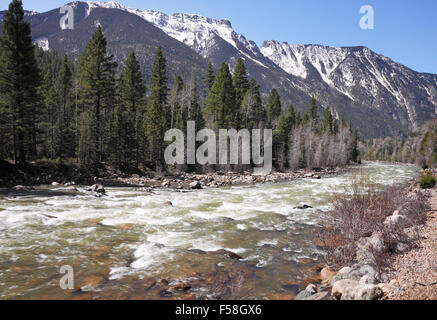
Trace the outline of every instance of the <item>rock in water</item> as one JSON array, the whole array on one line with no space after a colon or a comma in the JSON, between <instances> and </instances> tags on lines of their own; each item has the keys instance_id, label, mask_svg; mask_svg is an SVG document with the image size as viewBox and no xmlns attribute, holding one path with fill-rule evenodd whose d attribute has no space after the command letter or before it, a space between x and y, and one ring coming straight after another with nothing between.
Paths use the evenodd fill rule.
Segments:
<instances>
[{"instance_id":1,"label":"rock in water","mask_svg":"<svg viewBox=\"0 0 437 320\"><path fill-rule=\"evenodd\" d=\"M317 293L317 287L313 284L309 284L306 288L306 289L300 292L294 299L295 300L306 300Z\"/></svg>"},{"instance_id":2,"label":"rock in water","mask_svg":"<svg viewBox=\"0 0 437 320\"><path fill-rule=\"evenodd\" d=\"M304 205L293 208L295 209L304 210L313 208L314 207L305 204Z\"/></svg>"},{"instance_id":3,"label":"rock in water","mask_svg":"<svg viewBox=\"0 0 437 320\"><path fill-rule=\"evenodd\" d=\"M242 257L237 254L234 253L230 251L223 249L221 249L214 252L218 254L224 255L231 259L235 259L238 260L243 259Z\"/></svg>"},{"instance_id":4,"label":"rock in water","mask_svg":"<svg viewBox=\"0 0 437 320\"><path fill-rule=\"evenodd\" d=\"M106 192L103 186L102 185L98 185L98 187L96 191L97 193L102 194L106 194Z\"/></svg>"},{"instance_id":5,"label":"rock in water","mask_svg":"<svg viewBox=\"0 0 437 320\"><path fill-rule=\"evenodd\" d=\"M195 181L193 182L189 184L191 185L189 185L191 189L202 189L202 186L200 182L199 181Z\"/></svg>"},{"instance_id":6,"label":"rock in water","mask_svg":"<svg viewBox=\"0 0 437 320\"><path fill-rule=\"evenodd\" d=\"M103 186L103 185L96 184L92 186L87 189L87 191L96 192L99 194L103 194L102 195L106 194L106 192Z\"/></svg>"},{"instance_id":7,"label":"rock in water","mask_svg":"<svg viewBox=\"0 0 437 320\"><path fill-rule=\"evenodd\" d=\"M18 191L29 191L36 190L32 187L31 187L20 185L16 185L18 186L13 187L13 190Z\"/></svg>"}]
</instances>

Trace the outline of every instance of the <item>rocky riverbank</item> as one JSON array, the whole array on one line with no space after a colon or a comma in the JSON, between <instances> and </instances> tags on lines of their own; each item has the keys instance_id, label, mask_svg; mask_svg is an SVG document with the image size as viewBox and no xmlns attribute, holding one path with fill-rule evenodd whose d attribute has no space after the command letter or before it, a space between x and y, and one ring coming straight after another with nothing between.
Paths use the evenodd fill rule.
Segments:
<instances>
[{"instance_id":1,"label":"rocky riverbank","mask_svg":"<svg viewBox=\"0 0 437 320\"><path fill-rule=\"evenodd\" d=\"M360 238L356 243L355 263L339 269L324 267L320 273L317 284L311 284L296 296L295 300L376 300L380 299L389 300L398 300L402 299L413 300L437 299L437 189L421 190L417 187L417 183L413 180L407 188L405 202L399 208L385 218L384 224L391 232L397 234L388 240L386 235L377 230L367 237ZM418 198L423 199L429 203L429 207L422 211L423 224L415 212L414 218L409 204L414 203ZM400 237L404 235L409 237Z\"/></svg>"},{"instance_id":2,"label":"rocky riverbank","mask_svg":"<svg viewBox=\"0 0 437 320\"><path fill-rule=\"evenodd\" d=\"M242 173L218 171L206 174L188 173L182 172L160 173L151 171L126 174L108 166L103 166L98 170L99 174L95 176L72 165L59 165L51 163L37 164L31 164L26 168L19 168L7 162L2 162L0 169L0 187L12 188L16 191L31 191L36 185L50 185L63 189L68 188L68 191L74 191L74 185L97 185L100 189L99 194L103 194L102 187L134 187L141 188L145 191L151 192L155 189L163 189L186 190L201 189L205 187L215 188L227 186L285 182L301 178L319 179L326 175L337 174L346 169L340 168L322 168L311 171L301 170L294 172L274 172L265 176L253 175L249 170Z\"/></svg>"},{"instance_id":3,"label":"rocky riverbank","mask_svg":"<svg viewBox=\"0 0 437 320\"><path fill-rule=\"evenodd\" d=\"M392 269L389 274L390 279L394 279L385 288L385 299L392 300L437 300L437 189L434 188L429 199L430 209L427 213L427 223L420 228L420 241L419 246L406 253L397 255L394 259L392 265Z\"/></svg>"}]
</instances>

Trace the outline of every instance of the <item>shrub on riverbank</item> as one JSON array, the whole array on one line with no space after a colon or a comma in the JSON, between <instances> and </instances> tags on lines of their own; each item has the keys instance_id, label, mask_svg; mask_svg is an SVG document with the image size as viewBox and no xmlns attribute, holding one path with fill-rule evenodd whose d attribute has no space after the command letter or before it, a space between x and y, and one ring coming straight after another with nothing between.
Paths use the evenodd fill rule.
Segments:
<instances>
[{"instance_id":1,"label":"shrub on riverbank","mask_svg":"<svg viewBox=\"0 0 437 320\"><path fill-rule=\"evenodd\" d=\"M437 180L436 179L432 174L432 172L428 170L426 170L424 174L420 180L419 179L419 184L422 189L429 189L433 188L436 184Z\"/></svg>"},{"instance_id":2,"label":"shrub on riverbank","mask_svg":"<svg viewBox=\"0 0 437 320\"><path fill-rule=\"evenodd\" d=\"M332 203L334 209L324 214L323 227L317 234L325 248L325 259L328 266L338 269L344 266L349 266L358 263L372 265L380 273L388 266L391 253L410 248L416 245L418 239L417 226L424 223L427 204L424 195L418 190L412 193L406 185L397 185L389 187L382 191L380 190L366 178L360 177L344 193L334 196Z\"/></svg>"}]
</instances>

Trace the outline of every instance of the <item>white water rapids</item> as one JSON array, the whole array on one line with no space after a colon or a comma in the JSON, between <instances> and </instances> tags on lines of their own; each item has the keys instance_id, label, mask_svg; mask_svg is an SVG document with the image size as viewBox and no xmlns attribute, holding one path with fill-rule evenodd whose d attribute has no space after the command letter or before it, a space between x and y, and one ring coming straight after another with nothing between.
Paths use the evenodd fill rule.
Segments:
<instances>
[{"instance_id":1,"label":"white water rapids","mask_svg":"<svg viewBox=\"0 0 437 320\"><path fill-rule=\"evenodd\" d=\"M330 197L335 193L343 192L345 186L350 184L357 171L361 171L382 186L407 181L417 175L418 171L416 167L373 163L366 163L343 174L316 179L301 179L285 183L206 189L185 193L161 190L151 194L132 188L107 188L108 197L98 198L86 193L78 195L53 195L49 192L19 196L10 194L0 195L0 299L17 298L61 298L66 296L59 288L59 268L64 265L73 265L78 280L92 274L104 274L109 282L120 281L126 277L176 277L190 270L202 270L207 265L221 263L201 258L190 249L209 251L227 249L243 257L241 264L254 272L254 281L246 293L259 298L268 297L273 292L281 292L284 283L301 279L306 275L300 264L301 259L312 259L316 264L321 253L312 242L312 231L320 215L319 210L328 210ZM311 205L315 209L304 210L292 209L303 204ZM53 187L41 187L41 190L57 190ZM127 287L119 290L131 290Z\"/></svg>"}]
</instances>

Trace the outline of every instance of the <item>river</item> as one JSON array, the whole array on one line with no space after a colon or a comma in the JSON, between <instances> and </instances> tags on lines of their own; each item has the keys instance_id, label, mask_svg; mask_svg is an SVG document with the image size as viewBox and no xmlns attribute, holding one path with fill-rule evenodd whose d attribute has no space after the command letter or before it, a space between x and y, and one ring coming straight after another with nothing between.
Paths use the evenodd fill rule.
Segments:
<instances>
[{"instance_id":1,"label":"river","mask_svg":"<svg viewBox=\"0 0 437 320\"><path fill-rule=\"evenodd\" d=\"M342 174L315 179L301 179L284 183L205 189L186 193L162 190L152 194L133 188L107 188L107 197L97 198L89 194L70 195L58 194L53 186L38 187L36 192L22 196L10 194L0 195L0 299L130 299L189 298L278 299L296 293L315 272L315 268L320 262L322 250L314 244L314 230L323 210L328 210L332 195L342 191L358 175L365 175L382 186L410 180L418 174L418 169L412 166L365 163ZM74 288L83 287L81 292L61 289L59 284L61 279L60 268L66 265L74 269ZM219 254L207 253L225 248L244 258L238 261ZM303 203L315 208L305 210L293 209ZM189 283L181 288L178 283Z\"/></svg>"}]
</instances>

